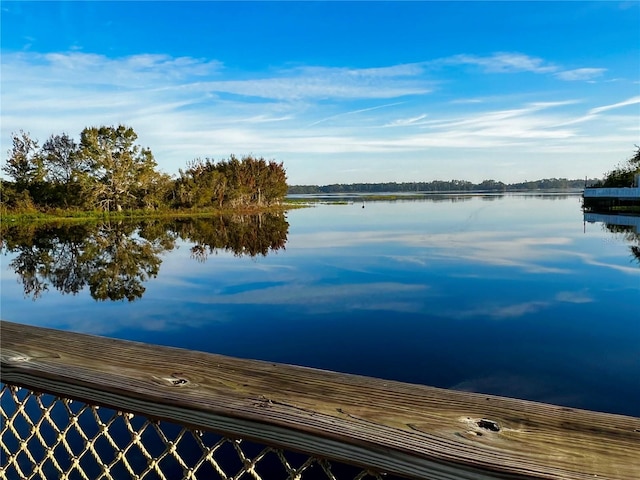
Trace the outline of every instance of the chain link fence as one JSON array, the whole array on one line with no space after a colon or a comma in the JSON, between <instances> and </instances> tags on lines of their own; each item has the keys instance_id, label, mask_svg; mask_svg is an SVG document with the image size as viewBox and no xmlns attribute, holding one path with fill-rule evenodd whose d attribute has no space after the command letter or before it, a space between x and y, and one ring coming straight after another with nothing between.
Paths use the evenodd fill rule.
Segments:
<instances>
[{"instance_id":1,"label":"chain link fence","mask_svg":"<svg viewBox=\"0 0 640 480\"><path fill-rule=\"evenodd\" d=\"M124 478L147 479L188 479L269 480L274 479L321 480L391 480L395 477L363 468L255 443L242 439L230 438L208 431L203 431L126 412L119 411L66 398L35 392L25 388L2 383L0 394L0 478L8 480L19 479L120 479Z\"/></svg>"}]
</instances>

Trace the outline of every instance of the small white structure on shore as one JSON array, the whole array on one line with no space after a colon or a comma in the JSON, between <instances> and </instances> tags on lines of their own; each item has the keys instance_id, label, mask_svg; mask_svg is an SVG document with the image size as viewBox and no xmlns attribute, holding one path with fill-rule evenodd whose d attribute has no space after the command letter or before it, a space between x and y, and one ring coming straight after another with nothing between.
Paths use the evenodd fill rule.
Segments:
<instances>
[{"instance_id":1,"label":"small white structure on shore","mask_svg":"<svg viewBox=\"0 0 640 480\"><path fill-rule=\"evenodd\" d=\"M634 178L634 187L606 188L585 188L583 195L584 198L608 198L636 200L640 200L640 174L636 174Z\"/></svg>"}]
</instances>

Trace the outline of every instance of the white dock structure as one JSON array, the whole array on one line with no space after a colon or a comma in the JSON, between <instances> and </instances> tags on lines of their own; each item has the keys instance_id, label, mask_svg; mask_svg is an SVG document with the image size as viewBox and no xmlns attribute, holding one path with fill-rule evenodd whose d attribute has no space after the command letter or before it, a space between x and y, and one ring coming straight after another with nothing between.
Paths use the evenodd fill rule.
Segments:
<instances>
[{"instance_id":1,"label":"white dock structure","mask_svg":"<svg viewBox=\"0 0 640 480\"><path fill-rule=\"evenodd\" d=\"M584 206L586 210L611 210L626 209L626 207L635 207L640 206L640 174L635 174L634 187L610 188L585 188L583 192Z\"/></svg>"},{"instance_id":2,"label":"white dock structure","mask_svg":"<svg viewBox=\"0 0 640 480\"><path fill-rule=\"evenodd\" d=\"M640 187L628 187L624 188L586 188L583 194L584 198L608 198L631 199L640 199Z\"/></svg>"},{"instance_id":3,"label":"white dock structure","mask_svg":"<svg viewBox=\"0 0 640 480\"><path fill-rule=\"evenodd\" d=\"M583 195L586 198L609 198L632 199L640 199L640 173L634 175L634 187L612 188L585 188Z\"/></svg>"}]
</instances>

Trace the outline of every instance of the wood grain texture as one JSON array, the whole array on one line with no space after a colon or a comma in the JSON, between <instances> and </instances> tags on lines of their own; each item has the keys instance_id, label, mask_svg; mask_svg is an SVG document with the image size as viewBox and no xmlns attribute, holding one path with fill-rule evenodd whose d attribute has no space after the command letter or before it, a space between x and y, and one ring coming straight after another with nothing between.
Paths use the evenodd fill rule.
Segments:
<instances>
[{"instance_id":1,"label":"wood grain texture","mask_svg":"<svg viewBox=\"0 0 640 480\"><path fill-rule=\"evenodd\" d=\"M500 397L455 391L294 366L236 358L2 322L0 327L1 381L146 415L334 459L364 465L408 477L439 480L450 479L527 478L564 479L640 479L640 418L607 414Z\"/></svg>"}]
</instances>

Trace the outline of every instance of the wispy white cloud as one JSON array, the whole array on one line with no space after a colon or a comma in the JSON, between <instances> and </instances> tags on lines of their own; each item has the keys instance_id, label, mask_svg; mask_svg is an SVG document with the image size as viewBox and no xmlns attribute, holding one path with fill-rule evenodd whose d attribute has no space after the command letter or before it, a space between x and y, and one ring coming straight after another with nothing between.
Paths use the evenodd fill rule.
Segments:
<instances>
[{"instance_id":1,"label":"wispy white cloud","mask_svg":"<svg viewBox=\"0 0 640 480\"><path fill-rule=\"evenodd\" d=\"M366 108L349 111L323 118L314 122L309 125L309 127L317 125L326 121L344 116L376 110L383 108L387 108L395 106L401 105L405 102L397 102L393 103Z\"/></svg>"},{"instance_id":2,"label":"wispy white cloud","mask_svg":"<svg viewBox=\"0 0 640 480\"><path fill-rule=\"evenodd\" d=\"M607 72L607 68L601 68L587 67L572 69L562 69L562 67L548 62L541 58L531 56L516 52L509 53L498 53L488 56L482 56L463 54L450 57L438 60L430 63L437 65L471 65L479 67L486 73L508 73L527 72L539 74L551 74L557 78L566 81L589 81L602 76Z\"/></svg>"},{"instance_id":3,"label":"wispy white cloud","mask_svg":"<svg viewBox=\"0 0 640 480\"><path fill-rule=\"evenodd\" d=\"M502 52L487 56L482 56L462 54L435 61L434 64L457 65L472 65L480 67L486 72L491 73L534 72L532 73L549 73L557 71L558 67L547 62L543 59L515 52Z\"/></svg>"},{"instance_id":4,"label":"wispy white cloud","mask_svg":"<svg viewBox=\"0 0 640 480\"><path fill-rule=\"evenodd\" d=\"M534 139L545 138L549 139L568 138L575 136L577 132L563 128L558 127L562 125L557 116L540 115L540 112L556 107L568 105L574 103L569 100L564 102L541 102L533 103L514 109L483 112L476 114L467 115L462 118L435 120L429 123L426 129L435 129L444 131L446 136L451 135L453 131L456 137L494 137L498 139Z\"/></svg>"},{"instance_id":5,"label":"wispy white cloud","mask_svg":"<svg viewBox=\"0 0 640 480\"><path fill-rule=\"evenodd\" d=\"M380 68L355 69L320 67L306 67L273 71L268 77L237 79L230 80L218 78L225 71L221 62L185 57L172 58L166 55L136 55L119 58L110 58L102 55L73 52L42 54L27 52L2 54L3 75L10 87L13 79L40 85L75 88L79 87L94 94L123 87L131 90L159 92L163 94L228 94L277 100L297 100L307 98L391 98L428 93L431 89L419 75L422 71L418 66L402 65Z\"/></svg>"},{"instance_id":6,"label":"wispy white cloud","mask_svg":"<svg viewBox=\"0 0 640 480\"><path fill-rule=\"evenodd\" d=\"M568 70L562 71L555 74L557 78L568 81L582 81L591 80L598 77L602 76L607 70L603 68L579 68L581 69Z\"/></svg>"},{"instance_id":7,"label":"wispy white cloud","mask_svg":"<svg viewBox=\"0 0 640 480\"><path fill-rule=\"evenodd\" d=\"M231 123L243 123L256 124L277 122L281 122L291 120L295 117L290 115L280 116L273 116L262 114L246 118L242 118L228 121Z\"/></svg>"},{"instance_id":8,"label":"wispy white cloud","mask_svg":"<svg viewBox=\"0 0 640 480\"><path fill-rule=\"evenodd\" d=\"M167 55L149 54L134 55L118 58L110 58L103 55L70 51L72 52L42 54L33 52L3 53L2 64L10 80L19 75L21 78L48 84L62 83L81 84L86 88L125 86L129 88L138 88L143 89L162 86L178 80L198 76L207 76L219 73L222 68L221 62L187 57L172 57Z\"/></svg>"},{"instance_id":9,"label":"wispy white cloud","mask_svg":"<svg viewBox=\"0 0 640 480\"><path fill-rule=\"evenodd\" d=\"M595 114L614 109L625 107L631 105L640 104L640 96L636 96L628 99L624 101L613 104L603 106L591 109L589 112L591 114Z\"/></svg>"},{"instance_id":10,"label":"wispy white cloud","mask_svg":"<svg viewBox=\"0 0 640 480\"><path fill-rule=\"evenodd\" d=\"M419 75L423 72L418 66L408 65L400 65L383 68L354 69L329 67L302 67L293 69L274 71L266 78L251 78L240 80L226 80L196 83L188 87L195 90L263 98L267 99L292 101L311 98L318 99L342 98L347 99L360 99L364 98L375 99L394 98L411 95L421 95L431 92L433 88Z\"/></svg>"},{"instance_id":11,"label":"wispy white cloud","mask_svg":"<svg viewBox=\"0 0 640 480\"><path fill-rule=\"evenodd\" d=\"M488 100L480 98L464 98L462 99L455 99L450 102L453 104L479 104L484 103Z\"/></svg>"},{"instance_id":12,"label":"wispy white cloud","mask_svg":"<svg viewBox=\"0 0 640 480\"><path fill-rule=\"evenodd\" d=\"M386 124L385 126L398 127L402 127L412 125L418 125L424 122L420 122L427 117L427 114L422 114L417 116L408 118L396 119Z\"/></svg>"}]
</instances>

